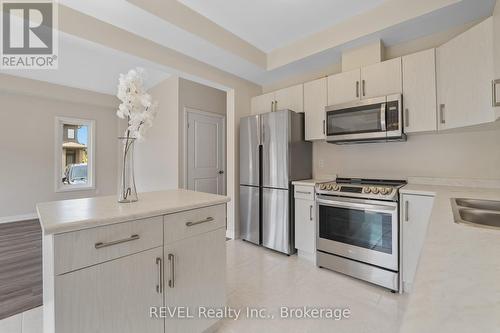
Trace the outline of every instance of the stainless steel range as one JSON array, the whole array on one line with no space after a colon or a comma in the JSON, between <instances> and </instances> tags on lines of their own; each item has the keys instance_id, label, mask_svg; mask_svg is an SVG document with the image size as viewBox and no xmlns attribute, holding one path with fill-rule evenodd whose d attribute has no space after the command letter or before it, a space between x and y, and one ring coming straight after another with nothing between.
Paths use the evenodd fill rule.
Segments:
<instances>
[{"instance_id":1,"label":"stainless steel range","mask_svg":"<svg viewBox=\"0 0 500 333\"><path fill-rule=\"evenodd\" d=\"M337 178L336 182L319 184L316 189L317 195L316 205L317 213L317 265L377 284L395 291L399 291L399 189L407 183L400 180L388 180Z\"/></svg>"}]
</instances>

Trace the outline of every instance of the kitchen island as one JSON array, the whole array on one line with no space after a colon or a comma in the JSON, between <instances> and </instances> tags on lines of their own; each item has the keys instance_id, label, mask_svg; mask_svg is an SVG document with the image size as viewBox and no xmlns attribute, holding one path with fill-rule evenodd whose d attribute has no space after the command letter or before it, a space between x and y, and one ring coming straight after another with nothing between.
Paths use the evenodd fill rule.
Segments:
<instances>
[{"instance_id":1,"label":"kitchen island","mask_svg":"<svg viewBox=\"0 0 500 333\"><path fill-rule=\"evenodd\" d=\"M114 196L69 200L37 204L37 210L43 232L44 333L81 333L96 332L109 333L146 332L151 333L174 332L203 332L218 322L214 319L196 317L199 307L221 308L226 305L225 280L225 234L227 197L178 189L167 191L141 193L139 202L121 205ZM195 318L185 320L186 313Z\"/></svg>"}]
</instances>

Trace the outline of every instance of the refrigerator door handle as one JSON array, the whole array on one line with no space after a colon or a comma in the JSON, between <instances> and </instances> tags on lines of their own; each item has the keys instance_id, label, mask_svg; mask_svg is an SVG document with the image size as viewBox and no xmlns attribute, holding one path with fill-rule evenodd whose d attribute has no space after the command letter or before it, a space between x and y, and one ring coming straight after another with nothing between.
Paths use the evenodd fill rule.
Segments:
<instances>
[{"instance_id":1,"label":"refrigerator door handle","mask_svg":"<svg viewBox=\"0 0 500 333\"><path fill-rule=\"evenodd\" d=\"M259 146L262 144L261 131L261 117L258 115L256 116L257 120L257 142Z\"/></svg>"}]
</instances>

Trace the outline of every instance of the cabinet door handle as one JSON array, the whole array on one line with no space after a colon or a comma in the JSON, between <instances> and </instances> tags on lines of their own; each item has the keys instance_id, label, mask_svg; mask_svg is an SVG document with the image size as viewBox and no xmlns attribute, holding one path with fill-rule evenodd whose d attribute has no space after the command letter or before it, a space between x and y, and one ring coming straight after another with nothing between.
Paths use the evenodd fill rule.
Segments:
<instances>
[{"instance_id":1,"label":"cabinet door handle","mask_svg":"<svg viewBox=\"0 0 500 333\"><path fill-rule=\"evenodd\" d=\"M445 114L445 104L440 104L440 122L441 124L445 124L446 123Z\"/></svg>"},{"instance_id":2,"label":"cabinet door handle","mask_svg":"<svg viewBox=\"0 0 500 333\"><path fill-rule=\"evenodd\" d=\"M407 108L405 108L405 116L404 114L405 120L405 127L409 127L410 126L409 113L409 109Z\"/></svg>"},{"instance_id":3,"label":"cabinet door handle","mask_svg":"<svg viewBox=\"0 0 500 333\"><path fill-rule=\"evenodd\" d=\"M168 254L168 258L170 266L170 271L169 273L170 277L168 282L168 286L171 288L174 288L175 286L175 258L174 254L170 254L172 253Z\"/></svg>"},{"instance_id":4,"label":"cabinet door handle","mask_svg":"<svg viewBox=\"0 0 500 333\"><path fill-rule=\"evenodd\" d=\"M310 221L313 221L313 215L312 210L313 212L313 207L314 206L310 205Z\"/></svg>"},{"instance_id":5,"label":"cabinet door handle","mask_svg":"<svg viewBox=\"0 0 500 333\"><path fill-rule=\"evenodd\" d=\"M305 194L310 195L311 193L312 192L302 191L297 190L296 193Z\"/></svg>"},{"instance_id":6,"label":"cabinet door handle","mask_svg":"<svg viewBox=\"0 0 500 333\"><path fill-rule=\"evenodd\" d=\"M362 80L362 93L363 97L366 96L366 81L364 80Z\"/></svg>"},{"instance_id":7,"label":"cabinet door handle","mask_svg":"<svg viewBox=\"0 0 500 333\"><path fill-rule=\"evenodd\" d=\"M326 120L323 120L323 133L325 136L326 132Z\"/></svg>"},{"instance_id":8,"label":"cabinet door handle","mask_svg":"<svg viewBox=\"0 0 500 333\"><path fill-rule=\"evenodd\" d=\"M163 294L163 263L162 258L158 257L157 259L156 257L156 263L158 270L158 283L156 287L157 293L161 294L162 292Z\"/></svg>"},{"instance_id":9,"label":"cabinet door handle","mask_svg":"<svg viewBox=\"0 0 500 333\"><path fill-rule=\"evenodd\" d=\"M356 81L356 96L357 98L361 97L359 95L359 81Z\"/></svg>"},{"instance_id":10,"label":"cabinet door handle","mask_svg":"<svg viewBox=\"0 0 500 333\"><path fill-rule=\"evenodd\" d=\"M115 245L119 244L136 240L140 239L140 236L136 234L135 234L133 235L132 235L128 238L118 240L107 242L101 242L95 243L95 249L99 249Z\"/></svg>"},{"instance_id":11,"label":"cabinet door handle","mask_svg":"<svg viewBox=\"0 0 500 333\"><path fill-rule=\"evenodd\" d=\"M185 225L189 227L192 226L200 224L214 221L214 218L212 217L207 217L206 219L194 222L186 222Z\"/></svg>"},{"instance_id":12,"label":"cabinet door handle","mask_svg":"<svg viewBox=\"0 0 500 333\"><path fill-rule=\"evenodd\" d=\"M271 101L271 112L275 111L274 110L274 101Z\"/></svg>"},{"instance_id":13,"label":"cabinet door handle","mask_svg":"<svg viewBox=\"0 0 500 333\"><path fill-rule=\"evenodd\" d=\"M275 101L275 106L273 107L275 107L274 111L277 111L278 110L278 106L276 105L278 105L278 101Z\"/></svg>"},{"instance_id":14,"label":"cabinet door handle","mask_svg":"<svg viewBox=\"0 0 500 333\"><path fill-rule=\"evenodd\" d=\"M497 92L496 87L499 83L500 85L500 79L498 79L492 81L492 105L493 107L497 107L500 106L500 101L497 100Z\"/></svg>"},{"instance_id":15,"label":"cabinet door handle","mask_svg":"<svg viewBox=\"0 0 500 333\"><path fill-rule=\"evenodd\" d=\"M407 199L405 202L405 221L408 222L409 220L409 202Z\"/></svg>"}]
</instances>

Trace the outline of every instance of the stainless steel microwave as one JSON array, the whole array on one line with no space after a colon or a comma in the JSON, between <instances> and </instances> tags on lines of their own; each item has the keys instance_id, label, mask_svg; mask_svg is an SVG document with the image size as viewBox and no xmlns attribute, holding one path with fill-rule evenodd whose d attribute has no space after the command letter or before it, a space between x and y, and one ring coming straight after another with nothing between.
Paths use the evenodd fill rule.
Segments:
<instances>
[{"instance_id":1,"label":"stainless steel microwave","mask_svg":"<svg viewBox=\"0 0 500 333\"><path fill-rule=\"evenodd\" d=\"M398 94L362 100L338 105L335 105L326 107L326 131L327 141L333 143L341 144L386 141L405 141L406 139L403 129L402 95Z\"/></svg>"}]
</instances>

